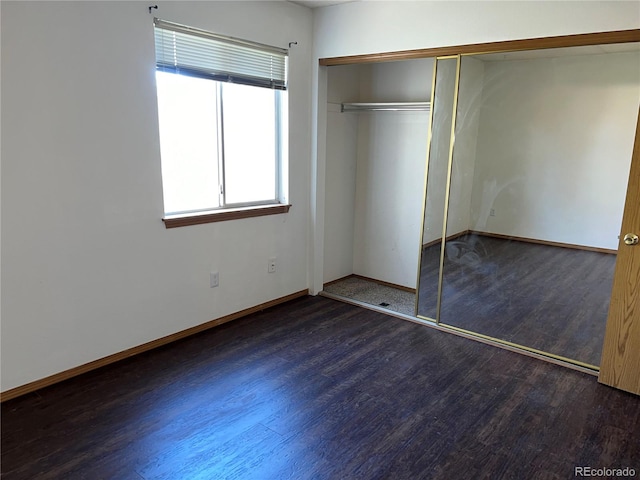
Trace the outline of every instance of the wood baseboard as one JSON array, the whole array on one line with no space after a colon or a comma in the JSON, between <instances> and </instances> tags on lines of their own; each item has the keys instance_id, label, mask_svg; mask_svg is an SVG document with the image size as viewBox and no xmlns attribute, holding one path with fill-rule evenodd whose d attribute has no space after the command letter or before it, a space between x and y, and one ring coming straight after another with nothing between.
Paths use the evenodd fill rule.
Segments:
<instances>
[{"instance_id":1,"label":"wood baseboard","mask_svg":"<svg viewBox=\"0 0 640 480\"><path fill-rule=\"evenodd\" d=\"M589 251L600 253L613 254L617 254L617 250L597 247L594 247L543 240L488 232L472 230L465 230L447 237L446 236L446 241L450 241L462 236L470 234L480 236L531 243L557 247L566 248ZM440 238L422 245L424 249L442 242Z\"/></svg>"},{"instance_id":2,"label":"wood baseboard","mask_svg":"<svg viewBox=\"0 0 640 480\"><path fill-rule=\"evenodd\" d=\"M468 233L475 235L517 241L544 245L565 248L610 254L618 254L617 250L594 247L572 244L536 239L494 233L469 230Z\"/></svg>"},{"instance_id":3,"label":"wood baseboard","mask_svg":"<svg viewBox=\"0 0 640 480\"><path fill-rule=\"evenodd\" d=\"M263 303L259 305L242 310L178 332L143 344L58 373L0 393L0 403L1 403L77 376L82 374L159 347L207 330L217 326L266 309L309 294L309 290L305 289L298 292Z\"/></svg>"},{"instance_id":4,"label":"wood baseboard","mask_svg":"<svg viewBox=\"0 0 640 480\"><path fill-rule=\"evenodd\" d=\"M347 275L326 283L323 283L323 289L326 288L326 287L345 280L354 276L354 274L351 274Z\"/></svg>"},{"instance_id":5,"label":"wood baseboard","mask_svg":"<svg viewBox=\"0 0 640 480\"><path fill-rule=\"evenodd\" d=\"M416 293L416 289L396 284L364 276L356 274L353 274L352 276L360 279L370 281L376 283L380 285L386 286L400 290L415 294Z\"/></svg>"},{"instance_id":6,"label":"wood baseboard","mask_svg":"<svg viewBox=\"0 0 640 480\"><path fill-rule=\"evenodd\" d=\"M386 286L400 290L415 294L416 293L416 289L384 281L369 277L364 276L357 274L351 274L340 278L323 284L323 289L331 285L350 278L357 278L368 281L376 283L380 285Z\"/></svg>"},{"instance_id":7,"label":"wood baseboard","mask_svg":"<svg viewBox=\"0 0 640 480\"><path fill-rule=\"evenodd\" d=\"M450 241L460 237L468 234L472 232L469 230L464 230L462 231L451 235L446 237L446 241ZM422 245L423 249L427 248L440 243L441 242L441 238L440 238L433 240Z\"/></svg>"}]
</instances>

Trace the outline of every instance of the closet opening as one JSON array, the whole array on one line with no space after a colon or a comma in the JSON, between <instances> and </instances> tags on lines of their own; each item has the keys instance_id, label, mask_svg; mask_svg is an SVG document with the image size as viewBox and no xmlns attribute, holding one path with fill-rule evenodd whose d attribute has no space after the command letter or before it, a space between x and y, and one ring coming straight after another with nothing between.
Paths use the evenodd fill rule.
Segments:
<instances>
[{"instance_id":1,"label":"closet opening","mask_svg":"<svg viewBox=\"0 0 640 480\"><path fill-rule=\"evenodd\" d=\"M415 316L419 242L424 195L423 190L434 59L418 59L395 62L332 67L328 69L327 114L327 137L324 254L324 292L410 316Z\"/></svg>"}]
</instances>

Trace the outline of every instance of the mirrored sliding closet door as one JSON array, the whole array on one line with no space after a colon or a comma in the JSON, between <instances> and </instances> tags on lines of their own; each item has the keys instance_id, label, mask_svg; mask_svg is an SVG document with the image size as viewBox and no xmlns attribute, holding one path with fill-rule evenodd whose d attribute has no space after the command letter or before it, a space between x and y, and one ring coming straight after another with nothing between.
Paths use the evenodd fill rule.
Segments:
<instances>
[{"instance_id":1,"label":"mirrored sliding closet door","mask_svg":"<svg viewBox=\"0 0 640 480\"><path fill-rule=\"evenodd\" d=\"M440 266L444 216L447 194L448 162L452 129L456 86L459 62L457 57L437 58L434 69L431 126L428 149L428 167L426 171L426 203L430 207L424 210L422 245L418 282L420 286L416 298L417 315L431 319L436 319L439 304Z\"/></svg>"},{"instance_id":2,"label":"mirrored sliding closet door","mask_svg":"<svg viewBox=\"0 0 640 480\"><path fill-rule=\"evenodd\" d=\"M459 56L437 61L426 197L425 218L418 290L417 315L447 326L596 369L599 365L609 304L640 99L640 55L637 43ZM456 76L446 86L439 82L447 69L455 69ZM438 109L450 109L448 115Z\"/></svg>"}]
</instances>

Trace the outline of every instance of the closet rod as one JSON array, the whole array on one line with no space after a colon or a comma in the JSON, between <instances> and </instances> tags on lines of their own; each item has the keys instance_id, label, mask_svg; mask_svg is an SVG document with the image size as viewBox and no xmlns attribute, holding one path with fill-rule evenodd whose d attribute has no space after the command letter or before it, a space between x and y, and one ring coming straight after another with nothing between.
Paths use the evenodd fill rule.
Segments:
<instances>
[{"instance_id":1,"label":"closet rod","mask_svg":"<svg viewBox=\"0 0 640 480\"><path fill-rule=\"evenodd\" d=\"M429 111L430 107L430 102L396 102L392 103L341 103L341 112L353 112L376 111L392 111L396 112L407 111Z\"/></svg>"}]
</instances>

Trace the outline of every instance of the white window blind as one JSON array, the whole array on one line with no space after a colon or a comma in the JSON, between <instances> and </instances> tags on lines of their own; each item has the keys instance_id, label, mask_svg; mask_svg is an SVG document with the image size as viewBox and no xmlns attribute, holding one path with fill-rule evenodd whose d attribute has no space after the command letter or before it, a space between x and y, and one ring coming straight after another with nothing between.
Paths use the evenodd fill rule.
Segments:
<instances>
[{"instance_id":1,"label":"white window blind","mask_svg":"<svg viewBox=\"0 0 640 480\"><path fill-rule=\"evenodd\" d=\"M224 36L162 20L155 18L154 22L157 70L208 78L218 81L277 89L286 91L287 60L288 50Z\"/></svg>"}]
</instances>

